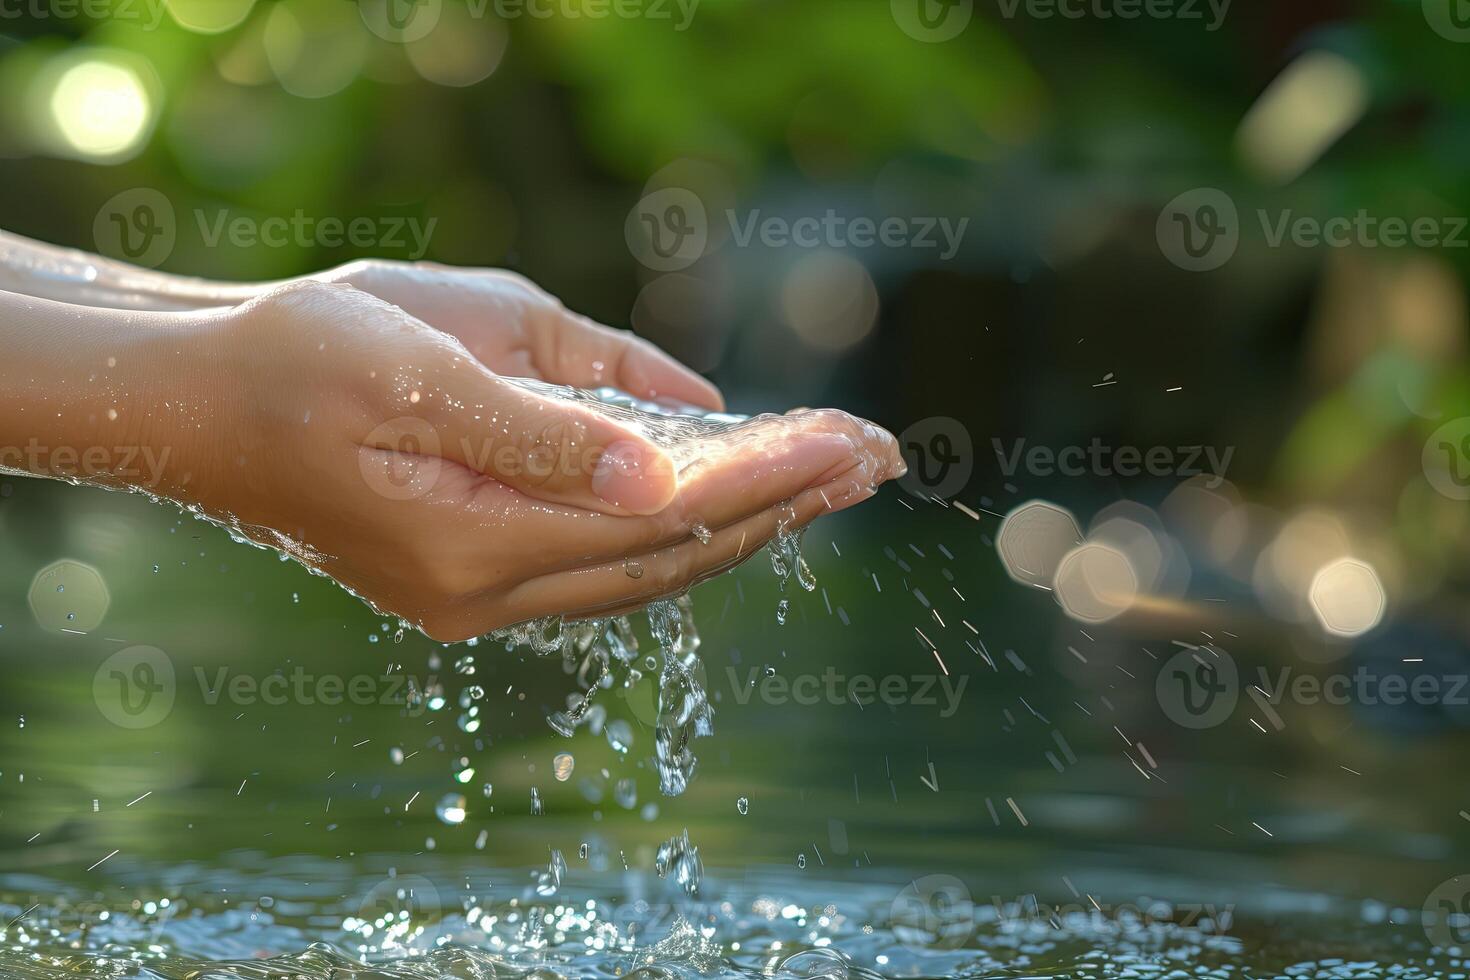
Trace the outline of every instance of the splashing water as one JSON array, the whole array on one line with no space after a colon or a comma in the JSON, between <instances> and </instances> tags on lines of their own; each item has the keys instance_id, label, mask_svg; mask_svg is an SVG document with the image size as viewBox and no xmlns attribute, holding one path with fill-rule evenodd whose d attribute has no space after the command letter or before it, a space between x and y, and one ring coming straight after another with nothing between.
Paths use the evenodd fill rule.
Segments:
<instances>
[{"instance_id":1,"label":"splashing water","mask_svg":"<svg viewBox=\"0 0 1470 980\"><path fill-rule=\"evenodd\" d=\"M662 662L652 662L649 669L660 670L655 741L655 760L661 792L668 797L682 795L693 777L698 763L692 749L693 739L713 734L713 711L702 679L705 673L698 652L700 640L694 621L691 597L686 594L650 603L644 610L653 639L659 648ZM555 616L501 629L490 635L510 649L526 645L541 656L561 654L568 667L577 672L585 690L571 697L569 707L548 716L550 726L566 738L590 718L596 691L612 686L614 670L622 670L624 688L631 688L643 676L635 665L639 644L628 616L571 622ZM757 419L695 410L674 411L609 388L583 392L535 382L518 382L541 393L595 405L601 411L640 430L674 457L676 465L687 465L695 456L699 440L718 435L726 438ZM815 590L815 578L801 554L802 530L791 527L797 516L789 503L767 548L783 594L777 610L778 621L784 624L789 606L785 586L792 577L808 592ZM607 732L610 743L624 753L632 740L625 726ZM711 531L696 519L690 532L703 544L711 541ZM630 578L642 578L644 567L631 559L623 568Z\"/></svg>"},{"instance_id":2,"label":"splashing water","mask_svg":"<svg viewBox=\"0 0 1470 980\"><path fill-rule=\"evenodd\" d=\"M696 846L692 845L686 828L682 833L670 838L660 845L655 862L655 868L660 878L667 878L672 873L674 882L692 897L697 895L703 879L703 866Z\"/></svg>"}]
</instances>

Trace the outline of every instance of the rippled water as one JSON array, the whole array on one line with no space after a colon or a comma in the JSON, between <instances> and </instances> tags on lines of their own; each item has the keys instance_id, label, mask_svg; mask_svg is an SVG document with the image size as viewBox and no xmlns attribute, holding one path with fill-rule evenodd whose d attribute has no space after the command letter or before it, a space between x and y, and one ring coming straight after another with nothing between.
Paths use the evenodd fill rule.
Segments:
<instances>
[{"instance_id":1,"label":"rippled water","mask_svg":"<svg viewBox=\"0 0 1470 980\"><path fill-rule=\"evenodd\" d=\"M309 859L275 859L251 874L214 872L187 885L137 869L126 884L114 881L101 891L60 890L39 902L25 890L59 885L11 876L0 894L0 977L111 977L278 980L347 980L351 978L545 978L741 976L800 977L1059 977L1464 976L1462 960L1429 950L1417 910L1326 901L1320 896L1245 896L1244 904L1188 905L1142 895L1114 905L1087 894L975 898L962 880L941 873L903 881L825 880L780 870L710 874L704 896L695 901L645 872L621 870L617 855L592 855L607 870L571 872L552 896L525 878L405 864L382 873L353 873Z\"/></svg>"}]
</instances>

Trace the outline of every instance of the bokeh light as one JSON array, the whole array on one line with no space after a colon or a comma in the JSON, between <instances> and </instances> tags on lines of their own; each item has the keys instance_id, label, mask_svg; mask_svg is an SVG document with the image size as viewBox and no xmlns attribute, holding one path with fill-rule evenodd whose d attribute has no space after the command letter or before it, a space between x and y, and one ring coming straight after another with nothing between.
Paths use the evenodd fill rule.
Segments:
<instances>
[{"instance_id":1,"label":"bokeh light","mask_svg":"<svg viewBox=\"0 0 1470 980\"><path fill-rule=\"evenodd\" d=\"M1055 594L1066 614L1077 621L1096 624L1109 621L1127 611L1138 597L1139 587L1138 575L1127 555L1115 548L1096 542L1088 542L1067 553L1059 563L1055 576Z\"/></svg>"},{"instance_id":2,"label":"bokeh light","mask_svg":"<svg viewBox=\"0 0 1470 980\"><path fill-rule=\"evenodd\" d=\"M1005 571L1016 581L1044 588L1051 588L1058 568L1064 556L1082 542L1082 534L1074 516L1066 509L1048 502L1036 500L1022 504L1006 515L997 534L996 545Z\"/></svg>"},{"instance_id":3,"label":"bokeh light","mask_svg":"<svg viewBox=\"0 0 1470 980\"><path fill-rule=\"evenodd\" d=\"M188 30L203 34L219 34L242 24L254 8L255 0L166 0L169 13L178 24Z\"/></svg>"},{"instance_id":4,"label":"bokeh light","mask_svg":"<svg viewBox=\"0 0 1470 980\"><path fill-rule=\"evenodd\" d=\"M135 69L103 54L84 57L61 70L48 99L49 111L57 133L65 148L75 155L97 161L115 162L135 154L150 132L155 118L155 108L147 86Z\"/></svg>"},{"instance_id":5,"label":"bokeh light","mask_svg":"<svg viewBox=\"0 0 1470 980\"><path fill-rule=\"evenodd\" d=\"M812 349L833 354L857 346L872 330L878 317L878 292L866 268L855 258L835 251L823 250L806 255L795 264L786 278L781 295L781 308L788 326Z\"/></svg>"},{"instance_id":6,"label":"bokeh light","mask_svg":"<svg viewBox=\"0 0 1470 980\"><path fill-rule=\"evenodd\" d=\"M1379 577L1371 565L1363 561L1351 558L1341 558L1322 567L1313 578L1309 591L1310 604L1324 630L1333 635L1344 637L1355 637L1367 633L1381 622L1387 605L1387 596Z\"/></svg>"}]
</instances>

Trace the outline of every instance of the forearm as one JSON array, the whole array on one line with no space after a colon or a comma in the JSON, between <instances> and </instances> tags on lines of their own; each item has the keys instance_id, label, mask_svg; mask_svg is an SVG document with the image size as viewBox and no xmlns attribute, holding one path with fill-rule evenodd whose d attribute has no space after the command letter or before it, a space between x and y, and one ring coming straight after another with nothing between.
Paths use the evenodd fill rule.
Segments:
<instances>
[{"instance_id":1,"label":"forearm","mask_svg":"<svg viewBox=\"0 0 1470 980\"><path fill-rule=\"evenodd\" d=\"M8 471L134 489L185 499L200 456L198 450L208 443L209 424L229 398L234 378L204 375L212 367L224 318L217 314L166 313L94 308L0 291L0 466Z\"/></svg>"},{"instance_id":2,"label":"forearm","mask_svg":"<svg viewBox=\"0 0 1470 980\"><path fill-rule=\"evenodd\" d=\"M0 290L65 303L116 310L179 311L235 306L270 289L270 283L224 283L161 273L77 250L54 246L0 231Z\"/></svg>"}]
</instances>

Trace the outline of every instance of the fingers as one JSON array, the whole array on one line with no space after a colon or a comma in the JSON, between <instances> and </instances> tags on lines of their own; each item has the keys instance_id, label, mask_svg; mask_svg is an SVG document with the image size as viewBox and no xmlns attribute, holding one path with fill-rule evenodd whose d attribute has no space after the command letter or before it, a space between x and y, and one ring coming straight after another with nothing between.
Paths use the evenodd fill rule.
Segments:
<instances>
[{"instance_id":1,"label":"fingers","mask_svg":"<svg viewBox=\"0 0 1470 980\"><path fill-rule=\"evenodd\" d=\"M630 332L612 329L558 307L550 310L540 319L535 340L534 365L542 377L555 383L587 388L611 385L640 398L673 400L708 410L721 411L725 408L724 398L715 386L652 344Z\"/></svg>"},{"instance_id":2,"label":"fingers","mask_svg":"<svg viewBox=\"0 0 1470 980\"><path fill-rule=\"evenodd\" d=\"M714 531L792 499L804 491L845 479L873 487L893 476L893 465L882 439L854 440L859 422L836 412L812 413L803 420L756 420L717 458L713 449L701 465L681 472L679 494L668 508L656 515L643 517L610 517L563 507L545 507L525 516L518 526L533 529L540 546L531 574L573 569L659 549L691 539L695 524ZM507 510L515 506L516 492L493 483L457 512L456 522L463 525L455 538L470 548L488 552L500 550ZM827 416L841 417L851 424L838 424Z\"/></svg>"},{"instance_id":3,"label":"fingers","mask_svg":"<svg viewBox=\"0 0 1470 980\"><path fill-rule=\"evenodd\" d=\"M427 422L435 436L438 453L534 499L612 515L650 515L666 509L678 490L678 478L670 457L638 430L618 423L580 404L538 394L495 376L478 364L458 358L450 370L440 372L440 383L419 394L412 417L399 421L411 427ZM397 449L406 438L389 422L370 433L376 448Z\"/></svg>"},{"instance_id":4,"label":"fingers","mask_svg":"<svg viewBox=\"0 0 1470 980\"><path fill-rule=\"evenodd\" d=\"M842 510L870 497L875 491L860 480L847 478L805 491L789 502L774 506L713 532L707 544L695 537L652 552L586 568L543 575L512 588L505 593L467 602L453 617L453 623L439 624L435 637L444 632L477 635L492 627L562 614L571 620L631 611L657 599L677 594L750 558L775 536L779 527L795 530L824 514Z\"/></svg>"}]
</instances>

